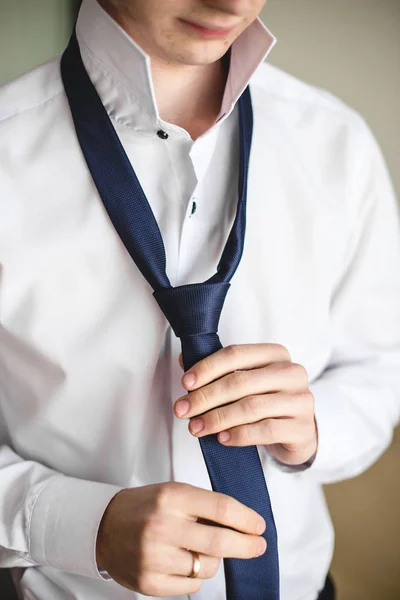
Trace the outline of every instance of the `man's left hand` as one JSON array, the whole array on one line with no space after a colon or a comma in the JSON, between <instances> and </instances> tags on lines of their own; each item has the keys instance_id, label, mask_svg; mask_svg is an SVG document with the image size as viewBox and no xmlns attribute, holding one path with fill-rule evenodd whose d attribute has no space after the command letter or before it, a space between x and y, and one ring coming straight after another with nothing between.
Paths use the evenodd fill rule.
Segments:
<instances>
[{"instance_id":1,"label":"man's left hand","mask_svg":"<svg viewBox=\"0 0 400 600\"><path fill-rule=\"evenodd\" d=\"M223 445L234 446L266 445L273 456L280 462L291 466L303 464L316 454L318 442L317 430L314 415L314 398L308 387L308 376L305 367L292 362L288 350L279 344L249 344L228 346L200 361L185 373L182 380L183 387L190 393L176 401L174 409L177 417L190 419L189 430L196 438L215 433Z\"/></svg>"}]
</instances>

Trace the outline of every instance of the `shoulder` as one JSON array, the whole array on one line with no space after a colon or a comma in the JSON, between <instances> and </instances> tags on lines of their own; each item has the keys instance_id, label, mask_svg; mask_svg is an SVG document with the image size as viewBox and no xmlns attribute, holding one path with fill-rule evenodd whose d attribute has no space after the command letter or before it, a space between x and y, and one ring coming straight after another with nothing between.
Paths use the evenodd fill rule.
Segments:
<instances>
[{"instance_id":1,"label":"shoulder","mask_svg":"<svg viewBox=\"0 0 400 600\"><path fill-rule=\"evenodd\" d=\"M308 134L314 126L322 133L321 124L325 134L351 129L353 136L359 134L362 138L370 133L367 125L359 113L337 97L325 90L307 83L280 69L268 63L263 63L257 70L251 80L251 86L253 101L256 105L258 114L262 117L268 111L272 111L275 117L281 117L290 126L296 125L307 126Z\"/></svg>"},{"instance_id":2,"label":"shoulder","mask_svg":"<svg viewBox=\"0 0 400 600\"><path fill-rule=\"evenodd\" d=\"M63 87L60 74L59 59L55 59L46 63L15 79L1 86L0 87L0 126L18 117L34 111L36 108L44 106L57 96L63 94Z\"/></svg>"},{"instance_id":3,"label":"shoulder","mask_svg":"<svg viewBox=\"0 0 400 600\"><path fill-rule=\"evenodd\" d=\"M66 121L69 126L66 96L62 82L60 70L60 60L56 59L42 65L22 76L0 87L0 157L0 175L1 185L12 176L15 183L23 172L26 179L28 169L34 174L38 162L44 158L48 161L57 148L61 148L59 141Z\"/></svg>"},{"instance_id":4,"label":"shoulder","mask_svg":"<svg viewBox=\"0 0 400 600\"><path fill-rule=\"evenodd\" d=\"M253 76L250 83L255 122L254 137L256 147L264 160L281 161L286 167L286 172L302 172L318 191L319 197L330 198L329 202L337 209L340 198L354 214L359 210L371 187L370 177L382 172L384 161L381 150L373 133L363 117L355 110L329 92L304 82L289 74L265 62L257 70Z\"/></svg>"},{"instance_id":5,"label":"shoulder","mask_svg":"<svg viewBox=\"0 0 400 600\"><path fill-rule=\"evenodd\" d=\"M255 131L259 138L266 140L273 138L279 145L283 145L286 150L290 149L302 163L322 175L332 175L335 180L347 181L353 175L355 180L370 160L375 161L380 151L374 135L365 120L357 111L329 92L304 82L289 74L267 63L262 63L253 76L250 83L256 124Z\"/></svg>"},{"instance_id":6,"label":"shoulder","mask_svg":"<svg viewBox=\"0 0 400 600\"><path fill-rule=\"evenodd\" d=\"M45 174L51 169L61 169L72 140L67 135L73 131L67 107L67 101L62 82L59 66L59 60L53 60L0 87L0 197L1 203L5 202L10 206L11 197L17 206L16 198L25 198L28 190L33 195L34 186L43 190L46 180Z\"/></svg>"}]
</instances>

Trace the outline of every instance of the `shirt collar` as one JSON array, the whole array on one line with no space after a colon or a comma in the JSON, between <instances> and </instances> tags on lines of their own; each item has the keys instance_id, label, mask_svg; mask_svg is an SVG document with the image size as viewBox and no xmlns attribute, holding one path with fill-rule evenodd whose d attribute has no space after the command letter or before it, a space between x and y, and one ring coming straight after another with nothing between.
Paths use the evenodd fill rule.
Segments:
<instances>
[{"instance_id":1,"label":"shirt collar","mask_svg":"<svg viewBox=\"0 0 400 600\"><path fill-rule=\"evenodd\" d=\"M126 125L139 129L147 128L151 125L164 124L159 115L152 78L150 58L101 7L96 0L83 0L76 26L77 34L85 66L109 114ZM237 101L249 82L250 78L272 49L276 42L275 38L258 18L239 36L232 46L229 72L218 121L224 120L232 111Z\"/></svg>"}]
</instances>

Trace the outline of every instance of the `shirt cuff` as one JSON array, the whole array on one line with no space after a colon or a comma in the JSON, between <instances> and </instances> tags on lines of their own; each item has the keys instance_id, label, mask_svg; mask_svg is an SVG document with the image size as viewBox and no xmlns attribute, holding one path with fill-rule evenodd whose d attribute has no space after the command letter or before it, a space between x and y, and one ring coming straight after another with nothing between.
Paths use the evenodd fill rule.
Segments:
<instances>
[{"instance_id":1,"label":"shirt cuff","mask_svg":"<svg viewBox=\"0 0 400 600\"><path fill-rule=\"evenodd\" d=\"M60 570L79 575L102 579L96 563L96 542L98 529L102 518L109 503L116 494L123 489L117 486L78 479L60 475L56 475L49 480L38 496L32 510L29 529L30 555L37 564L49 566Z\"/></svg>"},{"instance_id":2,"label":"shirt cuff","mask_svg":"<svg viewBox=\"0 0 400 600\"><path fill-rule=\"evenodd\" d=\"M274 461L277 465L281 471L289 473L296 473L305 471L309 469L313 464L316 458L317 453L305 462L297 465L291 465L283 463L272 457Z\"/></svg>"}]
</instances>

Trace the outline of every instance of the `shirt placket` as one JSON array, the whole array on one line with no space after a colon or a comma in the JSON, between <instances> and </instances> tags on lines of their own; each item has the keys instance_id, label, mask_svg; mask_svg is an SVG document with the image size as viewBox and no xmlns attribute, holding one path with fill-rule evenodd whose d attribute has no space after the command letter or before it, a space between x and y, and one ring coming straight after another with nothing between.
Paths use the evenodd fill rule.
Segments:
<instances>
[{"instance_id":1,"label":"shirt placket","mask_svg":"<svg viewBox=\"0 0 400 600\"><path fill-rule=\"evenodd\" d=\"M180 221L178 251L172 284L180 285L191 282L183 279L189 266L195 280L196 278L196 265L190 265L193 245L197 243L196 236L196 210L193 212L193 202L201 203L201 184L214 149L216 136L215 132L209 132L214 135L206 135L196 140L184 158L178 163L181 171L177 173L177 178L181 177L187 182L186 189L180 188L181 200L179 204L181 217ZM174 479L210 489L209 479L202 456L198 440L189 434L187 420L178 420L175 416L173 420L172 443L172 458ZM180 341L172 332L170 336L171 352L171 399L173 404L178 397L186 394L181 384L182 370L178 362L178 358L181 351ZM185 198L181 195L185 193Z\"/></svg>"}]
</instances>

